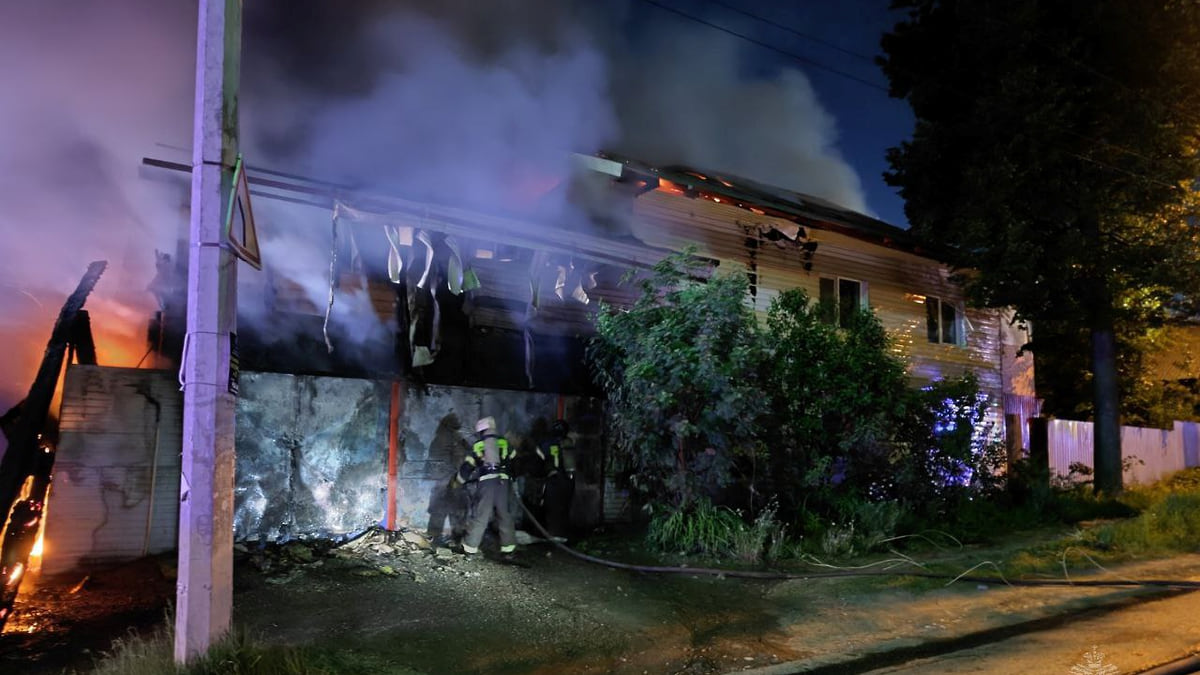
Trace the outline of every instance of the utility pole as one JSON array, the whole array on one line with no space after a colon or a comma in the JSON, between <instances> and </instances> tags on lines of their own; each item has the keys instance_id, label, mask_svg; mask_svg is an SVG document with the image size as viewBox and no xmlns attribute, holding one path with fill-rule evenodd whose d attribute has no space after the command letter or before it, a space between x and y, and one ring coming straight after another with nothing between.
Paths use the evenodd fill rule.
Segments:
<instances>
[{"instance_id":1,"label":"utility pole","mask_svg":"<svg viewBox=\"0 0 1200 675\"><path fill-rule=\"evenodd\" d=\"M187 325L183 355L183 427L179 522L179 545L174 657L180 664L203 653L230 629L232 601L232 562L236 362L231 370L231 351L235 348L237 260L227 244L224 223L225 210L234 196L233 169L238 151L237 92L240 66L241 0L199 0L188 276Z\"/></svg>"}]
</instances>

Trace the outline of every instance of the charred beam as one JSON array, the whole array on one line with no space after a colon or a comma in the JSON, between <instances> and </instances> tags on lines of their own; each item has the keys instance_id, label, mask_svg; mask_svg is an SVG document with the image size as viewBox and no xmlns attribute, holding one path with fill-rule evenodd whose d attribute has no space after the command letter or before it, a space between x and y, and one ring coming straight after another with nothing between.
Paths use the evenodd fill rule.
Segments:
<instances>
[{"instance_id":1,"label":"charred beam","mask_svg":"<svg viewBox=\"0 0 1200 675\"><path fill-rule=\"evenodd\" d=\"M47 420L68 345L72 340L83 305L107 266L106 261L97 261L90 264L76 289L67 299L55 323L38 371L11 431L5 431L10 443L0 465L0 509L3 540L0 544L0 559L6 572L9 565L25 566L31 533L22 519L14 517L10 526L10 514L24 509L28 516L41 513L41 499L48 484L52 460L40 448L39 439ZM0 594L0 627L9 615L16 588L4 588ZM14 509L14 503L30 475L35 479L34 494ZM10 573L5 575L10 586L19 585L19 575L14 584Z\"/></svg>"},{"instance_id":2,"label":"charred beam","mask_svg":"<svg viewBox=\"0 0 1200 675\"><path fill-rule=\"evenodd\" d=\"M63 363L67 344L70 340L76 319L88 296L106 268L107 261L97 261L90 264L76 289L67 299L54 326L39 369L22 407L21 414L11 434L9 447L0 464L0 512L7 516L22 484L35 466L38 448L38 436L45 425Z\"/></svg>"}]
</instances>

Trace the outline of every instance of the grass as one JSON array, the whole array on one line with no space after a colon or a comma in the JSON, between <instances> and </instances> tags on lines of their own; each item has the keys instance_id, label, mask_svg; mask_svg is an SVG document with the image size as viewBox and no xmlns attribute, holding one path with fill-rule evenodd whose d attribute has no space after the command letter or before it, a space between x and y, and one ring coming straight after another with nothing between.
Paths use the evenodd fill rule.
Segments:
<instances>
[{"instance_id":1,"label":"grass","mask_svg":"<svg viewBox=\"0 0 1200 675\"><path fill-rule=\"evenodd\" d=\"M1200 469L1187 469L1151 486L1133 486L1115 500L1099 500L1080 494L1073 496L1064 511L1072 515L1089 514L1100 518L1090 523L1079 519L1074 530L1051 541L1024 549L1013 556L1004 566L1007 574L1061 572L1064 565L1090 565L1169 556L1174 554L1200 552Z\"/></svg>"},{"instance_id":2,"label":"grass","mask_svg":"<svg viewBox=\"0 0 1200 675\"><path fill-rule=\"evenodd\" d=\"M645 541L662 552L678 552L711 557L716 559L727 558L741 563L754 564L766 559L773 560L788 555L786 526L777 520L775 506L764 508L752 523L746 523L738 512L723 506L715 506L707 500L698 500L690 508L655 514L650 521Z\"/></svg>"},{"instance_id":3,"label":"grass","mask_svg":"<svg viewBox=\"0 0 1200 675\"><path fill-rule=\"evenodd\" d=\"M113 642L112 648L103 654L92 671L92 675L368 675L381 672L401 674L408 671L381 661L378 655L355 653L339 650L290 647L266 644L253 640L243 632L236 631L212 646L204 656L181 666L174 664L172 631L164 626L147 637L133 633Z\"/></svg>"},{"instance_id":4,"label":"grass","mask_svg":"<svg viewBox=\"0 0 1200 675\"><path fill-rule=\"evenodd\" d=\"M785 568L817 562L826 569L850 569L879 563L881 558L897 562L889 567L898 571L920 563L929 570L956 575L982 563L972 574L983 575L1058 577L1128 560L1162 558L1176 554L1200 552L1200 468L1184 470L1152 486L1133 486L1117 499L1096 498L1087 487L1060 488L1041 500L1015 500L1002 494L999 499L965 501L937 522L910 521L898 524L898 506L885 502L853 514L842 524L830 524L807 539L791 537L773 510L765 510L755 522L747 523L734 511L702 502L685 511L654 514L645 540L662 554L698 558L714 565L729 564L783 563ZM868 588L915 588L945 583L900 576L865 578L852 583Z\"/></svg>"}]
</instances>

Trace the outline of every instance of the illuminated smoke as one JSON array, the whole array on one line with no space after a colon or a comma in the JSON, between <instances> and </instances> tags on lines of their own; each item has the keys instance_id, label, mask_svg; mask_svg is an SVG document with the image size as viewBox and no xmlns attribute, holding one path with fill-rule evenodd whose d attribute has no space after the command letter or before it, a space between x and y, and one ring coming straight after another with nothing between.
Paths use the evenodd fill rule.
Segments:
<instances>
[{"instance_id":1,"label":"illuminated smoke","mask_svg":"<svg viewBox=\"0 0 1200 675\"><path fill-rule=\"evenodd\" d=\"M804 72L790 68L754 78L744 76L747 49L759 49L708 29L666 27L644 41L648 50L624 51L614 98L622 125L621 149L629 154L657 164L681 163L706 171L725 172L771 185L816 196L863 213L869 213L860 179L838 151L836 120L823 108Z\"/></svg>"},{"instance_id":2,"label":"illuminated smoke","mask_svg":"<svg viewBox=\"0 0 1200 675\"><path fill-rule=\"evenodd\" d=\"M836 126L798 69L751 77L742 66L750 48L698 26L647 15L638 3L535 0L414 2L297 0L285 3L247 0L242 105L243 145L250 162L353 184L362 188L498 211L527 211L535 204L543 218L560 210L562 221L578 220L562 201L564 191L546 191L568 174L567 153L614 148L635 157L729 172L865 209L858 178L836 152ZM176 237L186 231L186 176L139 168L143 155L189 162L196 3L153 0L59 1L0 3L0 78L9 94L0 99L0 319L0 412L23 397L62 301L93 258L111 262L90 302L102 364L134 365L144 351L146 320L158 305L145 288L154 275L154 248L176 254ZM327 289L329 212L256 201L265 260L323 305ZM241 312L251 321L260 313L264 275L243 267ZM345 315L365 315L365 297L349 298Z\"/></svg>"},{"instance_id":3,"label":"illuminated smoke","mask_svg":"<svg viewBox=\"0 0 1200 675\"><path fill-rule=\"evenodd\" d=\"M184 195L139 178L138 158L155 152L155 141L186 145L189 140L195 3L163 3L156 0L124 0L104 3L81 0L56 0L52 2L0 2L0 79L6 90L0 101L0 308L0 413L25 396L63 301L78 283L90 260L107 259L110 266L89 301L101 361L130 367L143 355L146 318L154 308L153 299L143 291L153 273L155 247L173 250Z\"/></svg>"}]
</instances>

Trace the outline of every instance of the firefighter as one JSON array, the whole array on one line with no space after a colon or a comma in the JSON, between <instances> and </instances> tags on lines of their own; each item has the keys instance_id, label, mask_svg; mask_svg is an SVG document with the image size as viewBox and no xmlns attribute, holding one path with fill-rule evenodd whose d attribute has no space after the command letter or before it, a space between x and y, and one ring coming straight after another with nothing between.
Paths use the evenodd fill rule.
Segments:
<instances>
[{"instance_id":1,"label":"firefighter","mask_svg":"<svg viewBox=\"0 0 1200 675\"><path fill-rule=\"evenodd\" d=\"M546 525L550 535L558 539L565 539L570 529L570 513L575 487L575 466L573 449L570 444L568 423L561 419L553 422L551 426L551 436L539 446L537 451L539 458L543 461L546 475L543 500Z\"/></svg>"},{"instance_id":2,"label":"firefighter","mask_svg":"<svg viewBox=\"0 0 1200 675\"><path fill-rule=\"evenodd\" d=\"M457 478L462 483L477 481L477 486L473 512L463 544L463 552L469 555L477 554L485 531L494 513L499 533L501 554L510 555L515 551L516 545L514 520L509 510L510 486L510 464L515 454L515 448L510 448L507 439L498 434L495 420L491 417L486 417L476 422L477 439L460 467Z\"/></svg>"}]
</instances>

